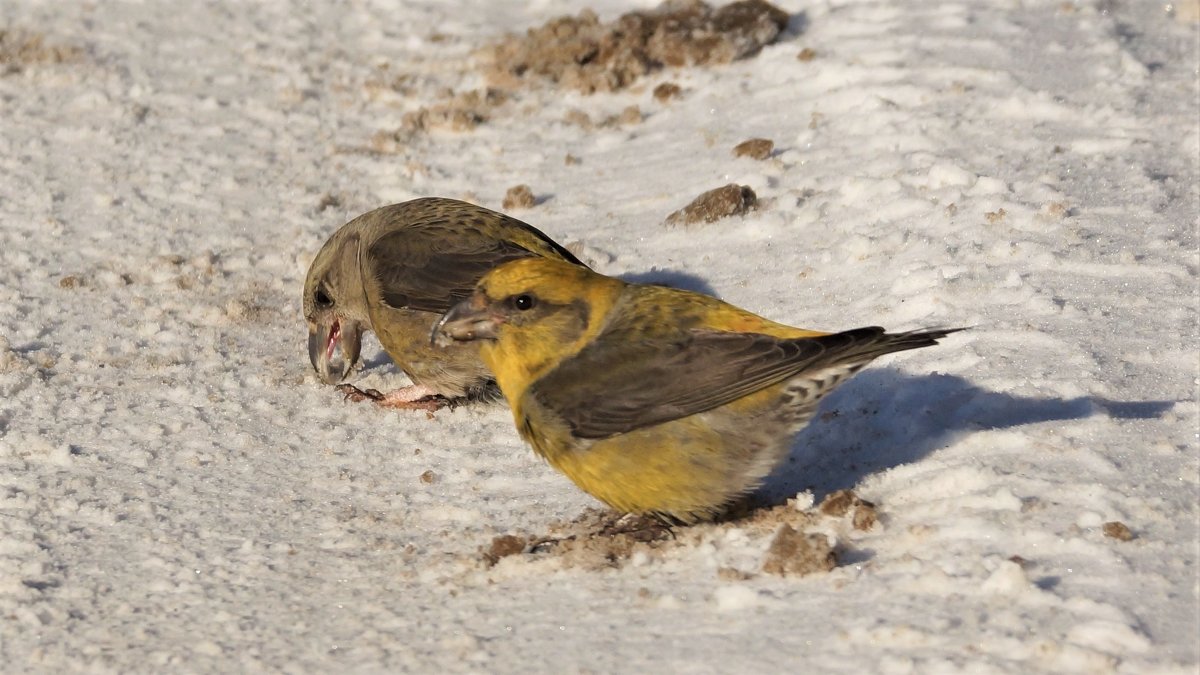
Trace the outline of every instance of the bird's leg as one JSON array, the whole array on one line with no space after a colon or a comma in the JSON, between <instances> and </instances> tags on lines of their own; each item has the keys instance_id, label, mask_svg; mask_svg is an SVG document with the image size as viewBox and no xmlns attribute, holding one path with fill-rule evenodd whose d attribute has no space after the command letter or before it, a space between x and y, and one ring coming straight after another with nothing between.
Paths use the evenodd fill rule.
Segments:
<instances>
[{"instance_id":1,"label":"bird's leg","mask_svg":"<svg viewBox=\"0 0 1200 675\"><path fill-rule=\"evenodd\" d=\"M433 412L447 406L450 400L427 387L420 384L389 391L380 399L376 400L377 404L384 407L407 410L423 410L427 412Z\"/></svg>"}]
</instances>

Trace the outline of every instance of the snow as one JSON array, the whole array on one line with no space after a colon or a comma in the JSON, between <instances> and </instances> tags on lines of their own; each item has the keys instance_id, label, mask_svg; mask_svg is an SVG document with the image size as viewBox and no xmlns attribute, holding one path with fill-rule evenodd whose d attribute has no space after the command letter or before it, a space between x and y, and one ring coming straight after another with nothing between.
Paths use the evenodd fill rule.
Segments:
<instances>
[{"instance_id":1,"label":"snow","mask_svg":"<svg viewBox=\"0 0 1200 675\"><path fill-rule=\"evenodd\" d=\"M586 5L504 2L72 3L29 0L0 6L0 30L19 30L75 52L0 70L0 659L4 672L396 672L1039 672L1195 673L1200 665L1200 365L1197 346L1200 188L1200 59L1196 3L780 1L793 18L785 35L753 58L714 68L661 71L625 92L587 96L550 87L526 90L474 130L393 136L407 112L484 84L472 55L482 44ZM299 293L308 262L332 230L362 211L424 194L468 198L497 209L507 188L526 182L542 202L513 214L572 244L605 273L705 290L778 321L815 328L973 326L940 346L883 359L834 393L763 491L807 506L844 487L877 505L881 521L865 532L819 517L808 531L828 533L844 552L835 570L797 578L758 574L770 537L737 522L688 528L674 544L604 568L549 555L513 555L488 568L479 555L499 533L539 534L598 505L521 444L503 404L413 415L347 403L315 379L307 362ZM746 217L669 230L661 221L698 194L731 182L751 186L762 205ZM384 387L404 382L375 345L359 386ZM586 129L563 119L578 108L598 122L636 104L644 121ZM776 142L769 159L733 158L731 147L754 136ZM599 0L588 4L606 21L651 1ZM655 102L652 87L671 80L684 88L679 100ZM1112 520L1131 528L1130 542L1102 534Z\"/></svg>"}]
</instances>

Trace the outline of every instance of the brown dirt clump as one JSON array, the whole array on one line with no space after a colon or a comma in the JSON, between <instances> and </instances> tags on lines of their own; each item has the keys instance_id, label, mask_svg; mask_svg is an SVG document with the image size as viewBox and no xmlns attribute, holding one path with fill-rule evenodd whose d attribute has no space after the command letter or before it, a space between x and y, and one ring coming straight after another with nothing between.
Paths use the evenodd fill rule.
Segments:
<instances>
[{"instance_id":1,"label":"brown dirt clump","mask_svg":"<svg viewBox=\"0 0 1200 675\"><path fill-rule=\"evenodd\" d=\"M563 122L578 126L585 130L590 131L597 128L611 128L634 125L640 123L644 120L644 115L637 105L629 105L619 113L605 117L599 121L595 121L585 111L578 109L569 110L564 116Z\"/></svg>"},{"instance_id":2,"label":"brown dirt clump","mask_svg":"<svg viewBox=\"0 0 1200 675\"><path fill-rule=\"evenodd\" d=\"M806 62L812 61L818 54L812 49L808 47L804 47L797 55L797 58L799 61Z\"/></svg>"},{"instance_id":3,"label":"brown dirt clump","mask_svg":"<svg viewBox=\"0 0 1200 675\"><path fill-rule=\"evenodd\" d=\"M871 530L879 518L875 507L871 502L861 501L855 508L852 518L852 524L855 529L865 531Z\"/></svg>"},{"instance_id":4,"label":"brown dirt clump","mask_svg":"<svg viewBox=\"0 0 1200 675\"><path fill-rule=\"evenodd\" d=\"M623 568L635 556L652 559L661 559L695 549L712 536L715 531L731 526L744 529L751 538L770 541L761 572L796 576L829 570L836 565L837 557L833 547L824 535L803 533L819 516L815 510L799 511L794 501L774 507L755 510L734 521L670 527L651 517L622 514L600 509L588 509L572 521L552 523L543 536L500 535L479 549L484 563L491 568L500 558L520 555L523 560L552 559L564 568L594 571ZM755 577L760 572L729 567L717 570L718 577L731 582Z\"/></svg>"},{"instance_id":5,"label":"brown dirt clump","mask_svg":"<svg viewBox=\"0 0 1200 675\"><path fill-rule=\"evenodd\" d=\"M762 569L764 573L786 576L802 576L818 572L827 572L836 566L836 556L828 540L824 535L816 534L806 535L785 524L780 527L770 545Z\"/></svg>"},{"instance_id":6,"label":"brown dirt clump","mask_svg":"<svg viewBox=\"0 0 1200 675\"><path fill-rule=\"evenodd\" d=\"M742 185L730 184L702 194L685 207L669 215L664 223L669 226L685 226L701 223L711 223L725 217L744 214L755 207L757 203L757 196L750 187Z\"/></svg>"},{"instance_id":7,"label":"brown dirt clump","mask_svg":"<svg viewBox=\"0 0 1200 675\"><path fill-rule=\"evenodd\" d=\"M594 12L586 9L577 16L562 16L529 31L523 36L510 36L489 49L488 79L500 87L540 80L587 93L624 89L641 77L667 66L676 67L721 64L756 54L763 46L774 41L787 24L788 14L763 0L741 0L716 9L698 0L677 0L648 11L629 12L611 23L602 23Z\"/></svg>"},{"instance_id":8,"label":"brown dirt clump","mask_svg":"<svg viewBox=\"0 0 1200 675\"><path fill-rule=\"evenodd\" d=\"M1133 539L1134 535L1128 526L1119 521L1111 521L1103 524L1102 527L1103 534L1107 537L1116 539L1120 541L1129 541Z\"/></svg>"},{"instance_id":9,"label":"brown dirt clump","mask_svg":"<svg viewBox=\"0 0 1200 675\"><path fill-rule=\"evenodd\" d=\"M824 514L836 517L844 516L859 499L853 491L842 489L829 494L825 498L820 504L818 508Z\"/></svg>"},{"instance_id":10,"label":"brown dirt clump","mask_svg":"<svg viewBox=\"0 0 1200 675\"><path fill-rule=\"evenodd\" d=\"M755 138L744 141L733 148L733 154L738 157L746 156L758 160L763 160L769 157L774 148L774 144L772 140L761 138Z\"/></svg>"},{"instance_id":11,"label":"brown dirt clump","mask_svg":"<svg viewBox=\"0 0 1200 675\"><path fill-rule=\"evenodd\" d=\"M446 130L458 132L470 131L489 120L493 115L496 108L508 102L508 95L497 89L487 88L459 93L451 93L444 101L409 112L403 116L401 131L412 133L433 130Z\"/></svg>"},{"instance_id":12,"label":"brown dirt clump","mask_svg":"<svg viewBox=\"0 0 1200 675\"><path fill-rule=\"evenodd\" d=\"M528 185L522 184L508 189L502 203L502 207L507 210L512 209L519 209L530 208L535 205L536 201L534 194Z\"/></svg>"},{"instance_id":13,"label":"brown dirt clump","mask_svg":"<svg viewBox=\"0 0 1200 675\"><path fill-rule=\"evenodd\" d=\"M58 64L76 60L83 54L80 48L47 44L44 35L9 29L0 29L0 76L20 72L26 67L39 64Z\"/></svg>"},{"instance_id":14,"label":"brown dirt clump","mask_svg":"<svg viewBox=\"0 0 1200 675\"><path fill-rule=\"evenodd\" d=\"M534 541L530 547L531 554L549 554L559 559L565 567L592 570L622 567L634 553L640 551L647 554L660 555L663 547L680 544L673 531L650 519L642 517L624 516L608 511L590 509L574 520L552 529L552 535ZM689 533L688 538L699 537L694 533Z\"/></svg>"},{"instance_id":15,"label":"brown dirt clump","mask_svg":"<svg viewBox=\"0 0 1200 675\"><path fill-rule=\"evenodd\" d=\"M850 490L838 490L828 495L821 503L818 508L824 514L835 517L842 517L850 513L852 525L856 529L865 531L871 529L878 520L877 509L873 503L862 499Z\"/></svg>"},{"instance_id":16,"label":"brown dirt clump","mask_svg":"<svg viewBox=\"0 0 1200 675\"><path fill-rule=\"evenodd\" d=\"M487 550L482 552L484 560L489 567L494 566L502 558L523 553L528 543L526 538L510 534L496 536L491 542Z\"/></svg>"},{"instance_id":17,"label":"brown dirt clump","mask_svg":"<svg viewBox=\"0 0 1200 675\"><path fill-rule=\"evenodd\" d=\"M665 82L656 86L652 92L653 98L662 104L674 99L680 98L682 94L682 89L679 85L672 82Z\"/></svg>"}]
</instances>

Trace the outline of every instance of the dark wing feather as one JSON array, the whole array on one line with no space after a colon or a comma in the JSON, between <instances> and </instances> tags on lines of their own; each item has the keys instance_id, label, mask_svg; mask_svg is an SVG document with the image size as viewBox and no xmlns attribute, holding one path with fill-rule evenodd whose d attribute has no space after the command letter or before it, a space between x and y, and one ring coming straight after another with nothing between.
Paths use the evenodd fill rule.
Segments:
<instances>
[{"instance_id":1,"label":"dark wing feather","mask_svg":"<svg viewBox=\"0 0 1200 675\"><path fill-rule=\"evenodd\" d=\"M804 372L814 372L834 365L865 363L883 354L932 345L949 330L888 334L876 326L817 337L782 339L760 334L730 333L697 328L683 333L678 340L622 341L603 336L534 384L531 391L540 403L559 415L569 424L576 438L601 439L713 409Z\"/></svg>"},{"instance_id":2,"label":"dark wing feather","mask_svg":"<svg viewBox=\"0 0 1200 675\"><path fill-rule=\"evenodd\" d=\"M538 230L520 221L495 212L454 202L451 208L439 208L437 203L446 200L419 200L433 206L414 210L415 202L406 203L405 226L393 230L371 242L366 252L369 272L380 285L382 298L388 306L440 313L470 294L480 277L498 265L512 260L539 255L556 258L582 265L573 255Z\"/></svg>"}]
</instances>

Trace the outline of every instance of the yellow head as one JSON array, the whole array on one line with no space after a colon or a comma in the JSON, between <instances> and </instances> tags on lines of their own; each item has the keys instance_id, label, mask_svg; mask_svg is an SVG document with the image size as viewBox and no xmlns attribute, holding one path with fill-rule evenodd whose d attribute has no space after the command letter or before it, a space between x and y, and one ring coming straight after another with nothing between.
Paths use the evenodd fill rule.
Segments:
<instances>
[{"instance_id":1,"label":"yellow head","mask_svg":"<svg viewBox=\"0 0 1200 675\"><path fill-rule=\"evenodd\" d=\"M454 341L481 340L481 357L494 375L512 405L529 385L562 361L578 352L602 328L605 318L626 284L620 281L565 262L543 258L525 258L501 265L482 277L471 296L451 308L434 329L432 338L435 343L444 345Z\"/></svg>"}]
</instances>

